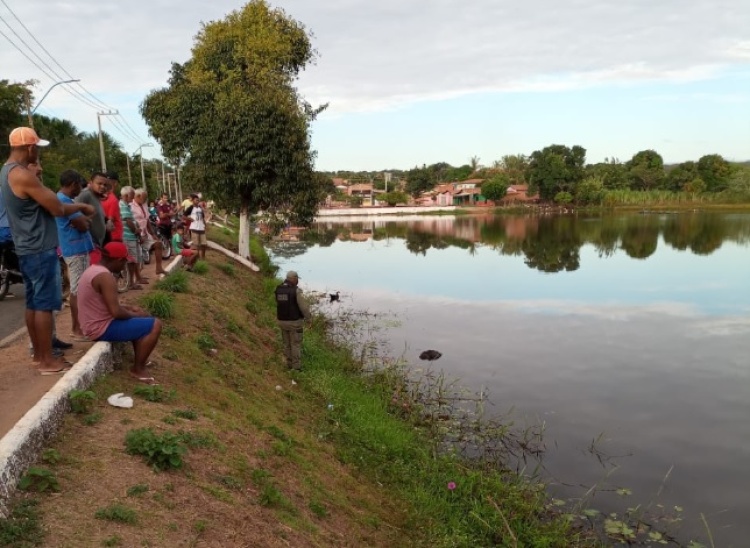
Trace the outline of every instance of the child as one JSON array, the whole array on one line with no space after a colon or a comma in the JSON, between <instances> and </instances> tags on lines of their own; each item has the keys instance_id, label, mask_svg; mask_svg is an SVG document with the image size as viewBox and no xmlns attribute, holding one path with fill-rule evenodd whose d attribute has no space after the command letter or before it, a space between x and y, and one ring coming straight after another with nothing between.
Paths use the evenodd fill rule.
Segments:
<instances>
[{"instance_id":1,"label":"child","mask_svg":"<svg viewBox=\"0 0 750 548\"><path fill-rule=\"evenodd\" d=\"M172 237L172 244L173 252L177 255L181 255L187 270L191 271L198 257L197 253L191 249L188 244L185 243L183 238L184 228L183 224L177 224L174 229L174 233Z\"/></svg>"}]
</instances>

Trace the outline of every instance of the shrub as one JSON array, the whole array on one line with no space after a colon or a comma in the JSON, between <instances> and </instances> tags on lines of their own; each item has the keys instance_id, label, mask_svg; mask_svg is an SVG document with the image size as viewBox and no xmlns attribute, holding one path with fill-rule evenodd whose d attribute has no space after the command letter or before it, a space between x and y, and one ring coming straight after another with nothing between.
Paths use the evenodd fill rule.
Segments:
<instances>
[{"instance_id":1,"label":"shrub","mask_svg":"<svg viewBox=\"0 0 750 548\"><path fill-rule=\"evenodd\" d=\"M131 487L127 490L127 496L130 497L139 496L149 491L149 486L145 484L138 484Z\"/></svg>"},{"instance_id":2,"label":"shrub","mask_svg":"<svg viewBox=\"0 0 750 548\"><path fill-rule=\"evenodd\" d=\"M77 414L86 414L90 412L91 407L96 399L96 395L93 391L87 390L72 390L68 396L71 406L72 411Z\"/></svg>"},{"instance_id":3,"label":"shrub","mask_svg":"<svg viewBox=\"0 0 750 548\"><path fill-rule=\"evenodd\" d=\"M33 491L41 493L48 491L59 492L59 483L53 472L45 468L39 467L30 467L24 476L22 476L18 484L19 488L26 491Z\"/></svg>"},{"instance_id":4,"label":"shrub","mask_svg":"<svg viewBox=\"0 0 750 548\"><path fill-rule=\"evenodd\" d=\"M155 291L144 296L142 302L150 314L159 318L166 319L171 319L174 315L175 304L173 295L160 291Z\"/></svg>"},{"instance_id":5,"label":"shrub","mask_svg":"<svg viewBox=\"0 0 750 548\"><path fill-rule=\"evenodd\" d=\"M563 205L571 203L573 200L573 196L568 192L563 191L557 193L554 198L555 203Z\"/></svg>"},{"instance_id":6,"label":"shrub","mask_svg":"<svg viewBox=\"0 0 750 548\"><path fill-rule=\"evenodd\" d=\"M61 454L57 450L53 448L45 449L42 455L42 461L48 464L53 465L57 464L62 459Z\"/></svg>"},{"instance_id":7,"label":"shrub","mask_svg":"<svg viewBox=\"0 0 750 548\"><path fill-rule=\"evenodd\" d=\"M180 436L168 432L157 436L150 427L128 431L125 441L127 452L132 455L140 455L144 457L147 463L157 470L178 469L182 467L183 463L182 457L187 450Z\"/></svg>"},{"instance_id":8,"label":"shrub","mask_svg":"<svg viewBox=\"0 0 750 548\"><path fill-rule=\"evenodd\" d=\"M188 277L186 272L182 271L175 271L156 283L156 289L166 291L172 293L186 293L188 290Z\"/></svg>"}]
</instances>

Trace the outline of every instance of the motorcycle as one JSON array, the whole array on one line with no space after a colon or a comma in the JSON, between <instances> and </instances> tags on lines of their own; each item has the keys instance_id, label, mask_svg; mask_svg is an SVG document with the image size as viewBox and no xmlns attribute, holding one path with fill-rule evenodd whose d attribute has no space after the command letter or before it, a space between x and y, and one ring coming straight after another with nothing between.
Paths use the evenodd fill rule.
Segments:
<instances>
[{"instance_id":1,"label":"motorcycle","mask_svg":"<svg viewBox=\"0 0 750 548\"><path fill-rule=\"evenodd\" d=\"M10 243L0 244L0 301L4 299L8 293L11 284L19 284L23 283L23 279L19 269L18 258L15 253L13 243L9 242Z\"/></svg>"}]
</instances>

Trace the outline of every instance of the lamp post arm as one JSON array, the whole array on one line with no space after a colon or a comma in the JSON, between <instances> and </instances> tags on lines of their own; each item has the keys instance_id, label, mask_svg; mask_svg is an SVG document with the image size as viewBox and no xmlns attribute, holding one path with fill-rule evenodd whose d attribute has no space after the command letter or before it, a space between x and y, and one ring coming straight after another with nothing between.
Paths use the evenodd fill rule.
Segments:
<instances>
[{"instance_id":1,"label":"lamp post arm","mask_svg":"<svg viewBox=\"0 0 750 548\"><path fill-rule=\"evenodd\" d=\"M56 86L63 84L78 82L81 80L75 79L73 80L67 80L54 83L47 91L44 95L38 102L31 112L32 116L34 114L43 101Z\"/></svg>"}]
</instances>

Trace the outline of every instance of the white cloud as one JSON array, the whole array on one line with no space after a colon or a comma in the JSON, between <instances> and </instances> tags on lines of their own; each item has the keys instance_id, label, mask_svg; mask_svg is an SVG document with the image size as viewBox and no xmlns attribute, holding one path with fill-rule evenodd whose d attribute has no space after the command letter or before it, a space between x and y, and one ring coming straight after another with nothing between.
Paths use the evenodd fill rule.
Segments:
<instances>
[{"instance_id":1,"label":"white cloud","mask_svg":"<svg viewBox=\"0 0 750 548\"><path fill-rule=\"evenodd\" d=\"M312 29L321 58L302 76L301 89L312 102L331 102L329 113L390 109L416 101L448 99L480 92L511 92L568 90L608 84L624 85L655 80L682 82L713 78L731 64L746 63L750 56L750 2L743 0L718 0L712 3L671 0L578 0L567 2L544 0L501 2L494 0L319 0L285 0L275 3ZM164 84L171 61L185 61L201 21L218 19L240 4L230 0L204 1L132 0L128 2L5 0L72 75L81 78L89 90L136 118L138 102L149 90ZM32 77L42 79L39 95L51 82L0 37L0 64L4 78L24 80ZM94 115L84 107L70 108L72 98L57 92L45 101L46 108L73 114L90 130ZM0 16L14 25L11 15L0 3Z\"/></svg>"}]
</instances>

